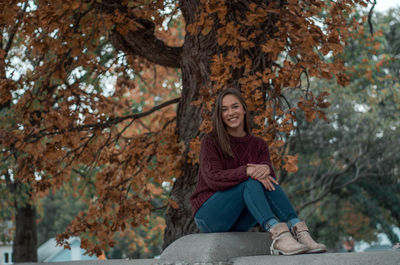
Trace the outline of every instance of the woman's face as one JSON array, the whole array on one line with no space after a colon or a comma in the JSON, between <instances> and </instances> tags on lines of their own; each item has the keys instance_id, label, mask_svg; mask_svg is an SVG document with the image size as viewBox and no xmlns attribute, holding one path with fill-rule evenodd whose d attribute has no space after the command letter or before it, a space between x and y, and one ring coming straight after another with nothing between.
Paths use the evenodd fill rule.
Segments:
<instances>
[{"instance_id":1,"label":"woman's face","mask_svg":"<svg viewBox=\"0 0 400 265\"><path fill-rule=\"evenodd\" d=\"M238 98L237 98L233 95L229 94L225 96L224 96L222 100L221 113L222 111L222 119L224 123L227 127L228 132L232 130L239 130L244 131L244 121L245 111L243 107Z\"/></svg>"}]
</instances>

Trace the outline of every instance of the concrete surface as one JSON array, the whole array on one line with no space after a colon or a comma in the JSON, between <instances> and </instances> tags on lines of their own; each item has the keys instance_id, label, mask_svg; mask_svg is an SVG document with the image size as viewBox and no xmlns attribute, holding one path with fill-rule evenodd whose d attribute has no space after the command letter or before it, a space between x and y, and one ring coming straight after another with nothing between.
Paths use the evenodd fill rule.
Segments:
<instances>
[{"instance_id":1,"label":"concrete surface","mask_svg":"<svg viewBox=\"0 0 400 265\"><path fill-rule=\"evenodd\" d=\"M174 242L164 250L160 257L160 262L171 263L185 262L190 263L196 263L219 262L228 261L235 257L262 255L266 255L269 254L270 237L268 233L258 232L230 232L228 233L215 233L193 234L182 237Z\"/></svg>"},{"instance_id":2,"label":"concrete surface","mask_svg":"<svg viewBox=\"0 0 400 265\"><path fill-rule=\"evenodd\" d=\"M127 260L117 259L114 259L110 260L98 260L76 261L65 262L39 263L15 263L13 264L24 265L39 265L39 264L43 265L47 264L50 265L153 265L157 263L157 260L153 259L143 259Z\"/></svg>"},{"instance_id":3,"label":"concrete surface","mask_svg":"<svg viewBox=\"0 0 400 265\"><path fill-rule=\"evenodd\" d=\"M86 261L60 262L50 264L63 265L400 265L400 250L390 250L388 251L353 253L336 253L314 254L307 254L292 256L275 256L265 255L242 257L233 258L231 261L219 262L176 262L172 263L156 259L128 260ZM45 264L47 263L19 263L19 265L34 265Z\"/></svg>"},{"instance_id":4,"label":"concrete surface","mask_svg":"<svg viewBox=\"0 0 400 265\"><path fill-rule=\"evenodd\" d=\"M254 232L237 232L233 233L224 233L194 234L183 237L174 242L161 254L160 259L113 260L100 261L96 260L84 261L61 262L51 263L58 265L290 265L294 264L303 265L400 265L400 249L375 252L349 253L337 253L307 254L291 256L275 256L267 255L270 243L270 237L268 233ZM19 263L19 265L37 265L40 263Z\"/></svg>"},{"instance_id":5,"label":"concrete surface","mask_svg":"<svg viewBox=\"0 0 400 265\"><path fill-rule=\"evenodd\" d=\"M394 250L388 250L390 251L371 252L349 253L335 253L313 254L307 254L292 256L264 256L242 257L232 259L233 265L291 265L295 264L302 265L400 265L400 251Z\"/></svg>"},{"instance_id":6,"label":"concrete surface","mask_svg":"<svg viewBox=\"0 0 400 265\"><path fill-rule=\"evenodd\" d=\"M234 258L230 261L220 262L190 262L184 261L171 263L166 261L155 259L127 260L86 261L60 262L51 264L62 265L400 265L400 250L390 250L388 251L353 253L335 253L313 254L307 254L292 256L275 256L265 255L242 257L238 257ZM19 263L19 265L35 265L44 264L46 263Z\"/></svg>"}]
</instances>

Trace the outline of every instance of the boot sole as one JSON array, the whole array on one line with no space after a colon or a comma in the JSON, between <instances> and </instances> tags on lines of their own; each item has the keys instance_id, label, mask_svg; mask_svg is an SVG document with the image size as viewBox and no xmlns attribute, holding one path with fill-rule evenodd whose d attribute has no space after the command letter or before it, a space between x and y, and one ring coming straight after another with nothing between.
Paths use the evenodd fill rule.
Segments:
<instances>
[{"instance_id":1,"label":"boot sole","mask_svg":"<svg viewBox=\"0 0 400 265\"><path fill-rule=\"evenodd\" d=\"M318 248L320 249L315 249L309 250L305 253L307 254L310 254L323 253L327 252L327 250L323 248Z\"/></svg>"},{"instance_id":2,"label":"boot sole","mask_svg":"<svg viewBox=\"0 0 400 265\"><path fill-rule=\"evenodd\" d=\"M281 250L271 249L270 250L270 254L273 255L285 255L287 256L292 255L303 254L305 253L310 250L308 249L302 249L291 252L285 252Z\"/></svg>"}]
</instances>

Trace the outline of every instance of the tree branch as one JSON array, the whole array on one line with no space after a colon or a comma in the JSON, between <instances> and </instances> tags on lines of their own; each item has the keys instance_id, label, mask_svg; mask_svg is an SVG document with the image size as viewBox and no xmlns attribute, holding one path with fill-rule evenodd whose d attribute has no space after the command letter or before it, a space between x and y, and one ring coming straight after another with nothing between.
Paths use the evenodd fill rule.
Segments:
<instances>
[{"instance_id":1,"label":"tree branch","mask_svg":"<svg viewBox=\"0 0 400 265\"><path fill-rule=\"evenodd\" d=\"M4 50L5 51L5 55L4 58L6 58L14 40L16 34L18 30L18 28L22 22L22 19L25 12L26 12L28 2L29 1L25 2L24 6L21 11L20 9L19 11L16 18L16 22L11 29L9 33L9 38Z\"/></svg>"},{"instance_id":2,"label":"tree branch","mask_svg":"<svg viewBox=\"0 0 400 265\"><path fill-rule=\"evenodd\" d=\"M172 47L168 46L162 41L155 37L152 31L145 28L143 28L136 31L129 31L125 36L116 31L115 30L111 36L111 40L115 47L120 50L127 54L131 54L140 56L144 58L153 63L164 66L169 67L176 68L180 68L181 56L182 51L182 47Z\"/></svg>"},{"instance_id":3,"label":"tree branch","mask_svg":"<svg viewBox=\"0 0 400 265\"><path fill-rule=\"evenodd\" d=\"M117 30L117 24L113 29L110 36L111 41L116 49L120 50L127 54L136 55L144 58L153 63L167 67L180 68L181 55L182 51L182 47L172 47L167 45L161 40L157 38L154 34L156 27L155 23L149 17L148 19L136 16L133 10L140 7L143 3L131 1L133 5L129 9L123 1L109 0L107 1L97 1L94 3L101 15L104 13L111 14L117 10L127 19L131 20L134 24L137 30L130 30L126 33L122 33ZM122 25L120 26L124 27L127 25Z\"/></svg>"},{"instance_id":4,"label":"tree branch","mask_svg":"<svg viewBox=\"0 0 400 265\"><path fill-rule=\"evenodd\" d=\"M372 18L373 10L376 4L376 0L374 0L372 4L372 6L370 10L369 9L368 18L368 22L370 30L370 34L373 35L374 33L374 31L372 23Z\"/></svg>"},{"instance_id":5,"label":"tree branch","mask_svg":"<svg viewBox=\"0 0 400 265\"><path fill-rule=\"evenodd\" d=\"M18 11L17 15L15 19L16 20L14 25L13 25L8 33L9 37L7 41L3 50L2 49L3 43L3 33L1 33L0 40L0 50L1 52L1 49L3 54L0 57L0 79L6 79L6 59L8 55L11 48L19 27L21 25L24 15L25 11L26 12L28 0L24 5L22 9ZM9 107L11 103L11 98L1 104L0 105L0 110L6 107Z\"/></svg>"},{"instance_id":6,"label":"tree branch","mask_svg":"<svg viewBox=\"0 0 400 265\"><path fill-rule=\"evenodd\" d=\"M67 132L80 131L87 129L102 129L110 127L121 122L125 120L131 119L135 120L149 115L154 112L172 104L180 102L180 98L175 98L170 100L169 100L162 103L145 112L133 114L125 116L111 118L105 122L88 124L78 126L66 129L62 129L57 131L49 132L43 131L36 134L25 137L24 141L29 141L34 142L45 136L53 135L62 134Z\"/></svg>"}]
</instances>

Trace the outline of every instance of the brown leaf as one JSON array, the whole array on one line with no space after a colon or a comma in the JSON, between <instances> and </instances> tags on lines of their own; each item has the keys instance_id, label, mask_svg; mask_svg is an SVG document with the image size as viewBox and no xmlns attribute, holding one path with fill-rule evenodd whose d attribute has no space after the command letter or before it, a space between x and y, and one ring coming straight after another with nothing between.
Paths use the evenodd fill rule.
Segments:
<instances>
[{"instance_id":1,"label":"brown leaf","mask_svg":"<svg viewBox=\"0 0 400 265\"><path fill-rule=\"evenodd\" d=\"M297 167L298 159L298 154L294 155L296 156L287 155L284 157L285 165L284 163L283 167L286 171L290 173L294 173L298 171L298 165Z\"/></svg>"}]
</instances>

